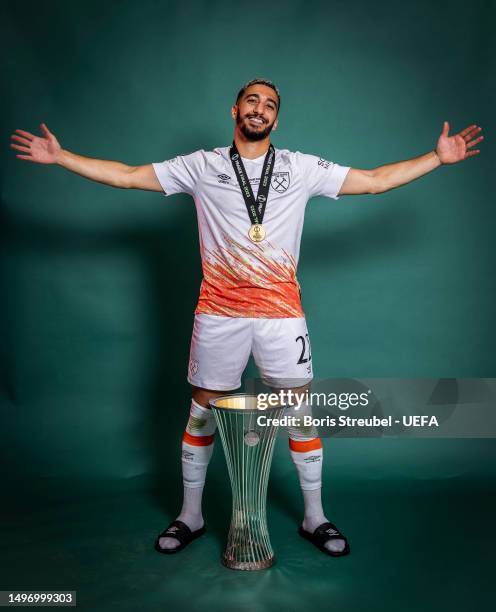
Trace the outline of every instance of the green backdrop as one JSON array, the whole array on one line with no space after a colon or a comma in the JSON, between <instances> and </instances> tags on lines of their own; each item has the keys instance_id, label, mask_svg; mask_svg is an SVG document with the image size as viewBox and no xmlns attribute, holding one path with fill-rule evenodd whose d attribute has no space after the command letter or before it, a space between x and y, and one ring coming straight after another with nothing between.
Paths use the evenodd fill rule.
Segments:
<instances>
[{"instance_id":1,"label":"green backdrop","mask_svg":"<svg viewBox=\"0 0 496 612\"><path fill-rule=\"evenodd\" d=\"M308 205L299 272L312 343L315 374L319 377L487 377L495 376L495 214L490 180L494 177L494 5L490 2L348 2L296 1L266 3L122 1L1 3L1 322L1 462L3 525L1 589L77 588L83 610L180 608L186 592L191 609L228 606L240 609L327 609L461 609L468 600L484 605L490 589L490 515L494 512L495 446L492 440L325 440L325 498L329 516L350 536L353 553L348 559L328 559L294 536L301 512L300 495L283 440L277 446L268 505L279 565L262 575L232 573L218 565L231 499L219 443L210 471L205 500L210 537L177 557L156 555L152 538L178 513L181 495L179 447L189 408L189 389L185 379L192 320L201 274L194 206L190 197L111 189L61 170L18 161L7 143L16 127L35 132L44 120L66 149L85 155L138 165L230 143L233 125L228 111L241 84L257 75L274 80L282 91L282 108L275 146L321 155L342 164L366 168L419 155L433 148L445 119L456 132L472 122L482 126L486 137L480 157L439 170L405 187L382 195L313 200ZM200 590L192 599L191 578Z\"/></svg>"}]
</instances>

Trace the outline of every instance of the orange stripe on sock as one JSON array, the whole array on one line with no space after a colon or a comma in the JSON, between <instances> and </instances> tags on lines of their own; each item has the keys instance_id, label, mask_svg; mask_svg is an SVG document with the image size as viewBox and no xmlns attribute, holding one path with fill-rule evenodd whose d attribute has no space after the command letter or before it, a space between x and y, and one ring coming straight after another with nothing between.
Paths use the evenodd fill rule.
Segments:
<instances>
[{"instance_id":1,"label":"orange stripe on sock","mask_svg":"<svg viewBox=\"0 0 496 612\"><path fill-rule=\"evenodd\" d=\"M289 446L292 451L299 452L305 452L322 448L322 444L320 438L318 437L313 439L305 441L294 440L288 437Z\"/></svg>"},{"instance_id":2,"label":"orange stripe on sock","mask_svg":"<svg viewBox=\"0 0 496 612\"><path fill-rule=\"evenodd\" d=\"M193 436L186 431L185 431L183 435L183 441L191 445L198 446L206 446L212 444L214 441L214 435L204 436Z\"/></svg>"}]
</instances>

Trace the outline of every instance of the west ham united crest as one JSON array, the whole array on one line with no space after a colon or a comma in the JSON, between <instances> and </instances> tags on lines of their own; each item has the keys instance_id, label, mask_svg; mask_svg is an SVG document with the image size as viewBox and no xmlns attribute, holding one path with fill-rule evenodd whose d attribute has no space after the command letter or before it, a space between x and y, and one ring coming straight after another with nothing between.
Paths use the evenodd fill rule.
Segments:
<instances>
[{"instance_id":1,"label":"west ham united crest","mask_svg":"<svg viewBox=\"0 0 496 612\"><path fill-rule=\"evenodd\" d=\"M189 366L189 371L191 376L193 376L197 374L199 367L199 363L198 361L194 359L190 359Z\"/></svg>"},{"instance_id":2,"label":"west ham united crest","mask_svg":"<svg viewBox=\"0 0 496 612\"><path fill-rule=\"evenodd\" d=\"M271 179L271 187L276 191L281 193L285 192L288 188L290 184L290 179L289 172L274 172Z\"/></svg>"}]
</instances>

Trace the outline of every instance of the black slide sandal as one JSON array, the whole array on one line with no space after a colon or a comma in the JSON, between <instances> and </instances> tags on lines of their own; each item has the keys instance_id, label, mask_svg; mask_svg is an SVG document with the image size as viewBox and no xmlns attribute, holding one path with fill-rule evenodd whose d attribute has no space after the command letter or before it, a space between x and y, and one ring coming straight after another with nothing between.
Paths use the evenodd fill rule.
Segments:
<instances>
[{"instance_id":1,"label":"black slide sandal","mask_svg":"<svg viewBox=\"0 0 496 612\"><path fill-rule=\"evenodd\" d=\"M157 538L155 544L155 550L164 554L173 554L180 551L186 547L190 542L204 534L206 531L205 525L199 529L192 532L188 526L183 522L179 520L174 520ZM177 539L180 545L172 549L164 549L159 546L159 540L163 537L169 537Z\"/></svg>"},{"instance_id":2,"label":"black slide sandal","mask_svg":"<svg viewBox=\"0 0 496 612\"><path fill-rule=\"evenodd\" d=\"M301 525L298 531L299 535L310 541L320 550L326 554L336 557L346 555L350 553L350 547L346 537L338 531L335 525L329 522L326 522L316 528L313 533L306 531ZM341 539L345 541L345 547L341 552L336 552L329 550L324 546L326 542L335 539Z\"/></svg>"}]
</instances>

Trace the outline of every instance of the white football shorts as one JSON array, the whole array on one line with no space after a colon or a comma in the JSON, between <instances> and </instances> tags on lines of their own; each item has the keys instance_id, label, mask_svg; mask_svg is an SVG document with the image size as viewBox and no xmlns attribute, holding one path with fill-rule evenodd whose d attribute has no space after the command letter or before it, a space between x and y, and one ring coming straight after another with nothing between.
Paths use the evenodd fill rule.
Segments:
<instances>
[{"instance_id":1,"label":"white football shorts","mask_svg":"<svg viewBox=\"0 0 496 612\"><path fill-rule=\"evenodd\" d=\"M238 318L201 314L197 314L194 318L188 373L189 384L211 390L235 390L241 386L241 377L252 352L262 380L271 387L284 388L295 388L307 384L313 377L310 342L305 318Z\"/></svg>"}]
</instances>

